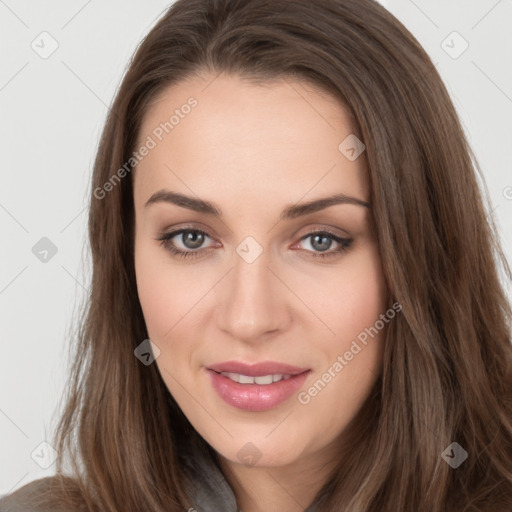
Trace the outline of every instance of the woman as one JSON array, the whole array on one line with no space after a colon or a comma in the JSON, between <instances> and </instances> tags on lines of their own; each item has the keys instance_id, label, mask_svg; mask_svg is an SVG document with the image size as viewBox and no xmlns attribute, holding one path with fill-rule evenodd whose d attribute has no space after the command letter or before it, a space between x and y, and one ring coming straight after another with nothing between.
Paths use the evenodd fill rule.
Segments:
<instances>
[{"instance_id":1,"label":"woman","mask_svg":"<svg viewBox=\"0 0 512 512\"><path fill-rule=\"evenodd\" d=\"M141 43L120 88L105 127L94 168L89 223L93 268L91 295L81 328L72 384L57 435L58 476L28 484L2 503L25 510L188 511L508 511L512 509L512 349L510 341L510 308L500 284L496 257L511 277L478 188L471 154L448 94L429 58L409 32L373 0L178 0Z\"/></svg>"}]
</instances>

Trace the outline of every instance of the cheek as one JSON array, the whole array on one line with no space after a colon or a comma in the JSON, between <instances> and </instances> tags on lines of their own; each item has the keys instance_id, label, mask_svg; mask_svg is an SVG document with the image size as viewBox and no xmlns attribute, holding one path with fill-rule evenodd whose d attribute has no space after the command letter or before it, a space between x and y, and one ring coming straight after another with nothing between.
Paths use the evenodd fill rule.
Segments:
<instances>
[{"instance_id":1,"label":"cheek","mask_svg":"<svg viewBox=\"0 0 512 512\"><path fill-rule=\"evenodd\" d=\"M135 248L135 267L138 297L141 305L149 338L161 350L156 362L169 389L173 391L174 381L169 379L171 374L181 381L185 381L186 368L194 357L200 343L200 337L195 336L194 326L198 316L202 315L202 306L201 299L208 290L207 284L202 285L198 277L198 272L173 262L164 248L142 243Z\"/></svg>"},{"instance_id":2,"label":"cheek","mask_svg":"<svg viewBox=\"0 0 512 512\"><path fill-rule=\"evenodd\" d=\"M381 322L381 315L386 315L387 305L387 289L377 249L373 246L372 249L358 255L357 259L334 279L329 286L330 298L326 318L335 335L324 338L323 353L325 357L324 366L306 391L303 403L308 402L308 407L324 420L324 424L329 425L333 435L354 416L368 395L378 375L380 369L387 323L393 321L387 318L388 322Z\"/></svg>"},{"instance_id":3,"label":"cheek","mask_svg":"<svg viewBox=\"0 0 512 512\"><path fill-rule=\"evenodd\" d=\"M179 314L180 296L182 292L178 276L171 281L169 276L170 270L164 249L150 247L149 244L135 244L135 270L138 295L150 338L156 343L163 338L176 321L175 317Z\"/></svg>"},{"instance_id":4,"label":"cheek","mask_svg":"<svg viewBox=\"0 0 512 512\"><path fill-rule=\"evenodd\" d=\"M374 383L380 370L387 323L380 321L381 315L385 314L387 309L387 289L377 248L373 245L366 250L358 252L341 271L335 274L329 284L322 304L325 322L335 334L320 338L321 346L316 347L322 354L322 363L314 382L308 383L316 388L309 393L307 388L306 393L312 398L310 406L332 426L333 432L352 417L362 404ZM340 401L344 404L340 409L336 406ZM310 399L306 395L305 402Z\"/></svg>"},{"instance_id":5,"label":"cheek","mask_svg":"<svg viewBox=\"0 0 512 512\"><path fill-rule=\"evenodd\" d=\"M182 396L182 388L178 383L187 383L187 374L183 375L184 361L189 359L194 348L182 330L186 324L188 304L193 298L188 299L184 294L190 287L185 286L184 280L188 281L190 286L190 278L172 270L164 250L160 248L136 246L135 263L136 277L138 294L145 321L149 339L159 348L160 353L155 362L166 385L171 394L182 404L186 400L186 396ZM186 340L188 343L174 343L176 339Z\"/></svg>"},{"instance_id":6,"label":"cheek","mask_svg":"<svg viewBox=\"0 0 512 512\"><path fill-rule=\"evenodd\" d=\"M327 336L326 340L332 349L340 350L360 333L374 324L381 314L385 313L386 307L387 289L377 248L373 246L365 251L361 251L350 260L340 272L333 273L320 300L320 310L324 313L325 321L336 335Z\"/></svg>"}]
</instances>

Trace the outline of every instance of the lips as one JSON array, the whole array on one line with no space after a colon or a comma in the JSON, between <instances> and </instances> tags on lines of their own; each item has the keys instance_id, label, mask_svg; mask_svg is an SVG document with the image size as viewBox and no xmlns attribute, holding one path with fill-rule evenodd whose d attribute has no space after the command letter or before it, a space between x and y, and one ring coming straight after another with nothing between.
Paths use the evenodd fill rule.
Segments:
<instances>
[{"instance_id":1,"label":"lips","mask_svg":"<svg viewBox=\"0 0 512 512\"><path fill-rule=\"evenodd\" d=\"M207 370L212 386L221 398L230 405L236 408L248 411L265 411L276 407L289 398L301 387L311 370L276 362L265 362L254 364L248 364L235 361L229 361L209 366Z\"/></svg>"}]
</instances>

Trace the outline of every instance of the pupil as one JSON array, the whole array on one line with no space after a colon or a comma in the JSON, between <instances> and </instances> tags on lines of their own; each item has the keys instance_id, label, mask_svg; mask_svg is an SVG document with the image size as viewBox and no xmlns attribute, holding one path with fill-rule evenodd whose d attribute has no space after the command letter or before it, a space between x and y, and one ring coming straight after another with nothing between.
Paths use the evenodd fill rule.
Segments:
<instances>
[{"instance_id":1,"label":"pupil","mask_svg":"<svg viewBox=\"0 0 512 512\"><path fill-rule=\"evenodd\" d=\"M331 244L331 239L328 237L324 235L318 235L318 234L313 236L312 246L316 249L320 251L323 251L328 250ZM319 240L323 241L317 244L318 239Z\"/></svg>"},{"instance_id":2,"label":"pupil","mask_svg":"<svg viewBox=\"0 0 512 512\"><path fill-rule=\"evenodd\" d=\"M182 237L184 245L188 248L192 249L199 248L202 244L204 240L204 237L202 233L189 231L183 233Z\"/></svg>"}]
</instances>

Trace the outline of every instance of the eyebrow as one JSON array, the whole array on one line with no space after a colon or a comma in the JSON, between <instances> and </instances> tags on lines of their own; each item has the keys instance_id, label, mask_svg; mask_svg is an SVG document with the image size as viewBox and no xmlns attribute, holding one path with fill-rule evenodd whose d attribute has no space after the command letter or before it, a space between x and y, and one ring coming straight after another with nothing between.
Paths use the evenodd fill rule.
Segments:
<instances>
[{"instance_id":1,"label":"eyebrow","mask_svg":"<svg viewBox=\"0 0 512 512\"><path fill-rule=\"evenodd\" d=\"M348 204L371 208L368 202L343 194L337 194L326 197L317 199L309 202L287 206L282 212L280 216L280 220L286 220L295 218L316 212L337 204ZM166 190L161 190L154 193L145 204L145 207L162 202L169 203L201 213L218 217L222 217L222 212L216 205L208 201Z\"/></svg>"}]
</instances>

